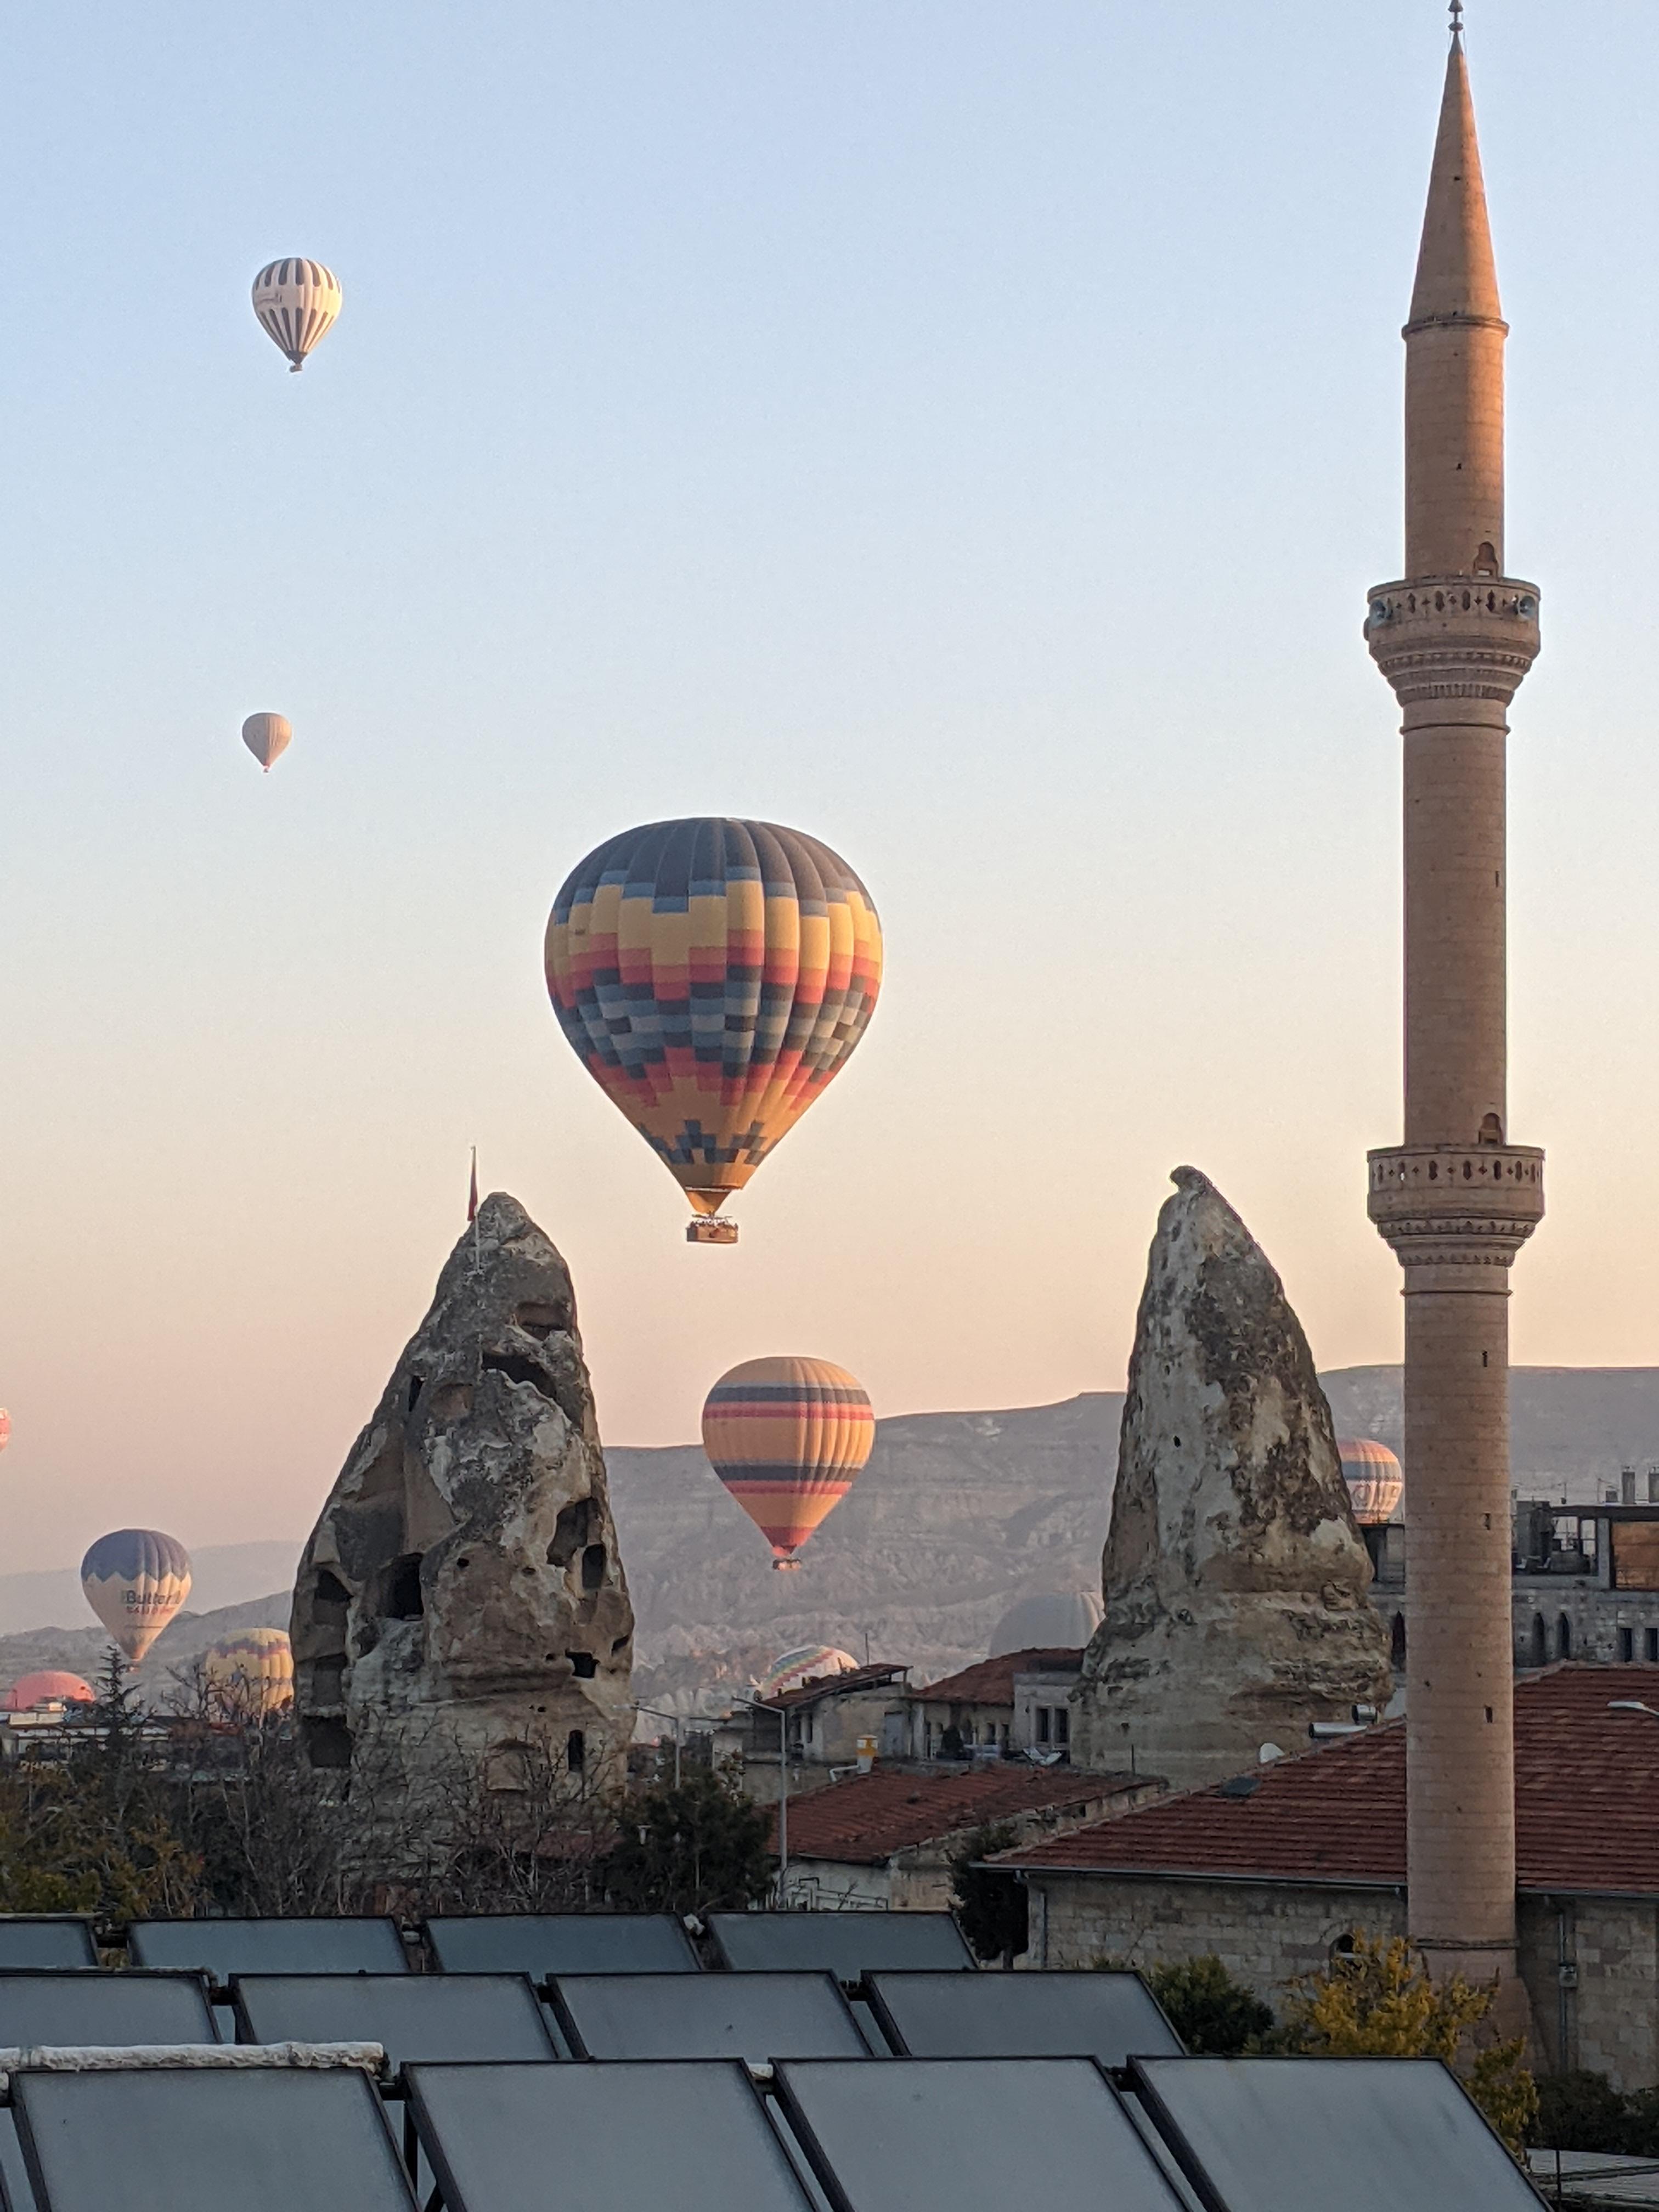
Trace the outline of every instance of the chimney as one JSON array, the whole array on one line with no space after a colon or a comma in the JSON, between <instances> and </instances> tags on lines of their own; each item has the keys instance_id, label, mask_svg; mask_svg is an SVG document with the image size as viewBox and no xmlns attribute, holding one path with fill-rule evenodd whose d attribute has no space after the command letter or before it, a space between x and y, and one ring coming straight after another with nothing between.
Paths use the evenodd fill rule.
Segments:
<instances>
[{"instance_id":1,"label":"chimney","mask_svg":"<svg viewBox=\"0 0 1659 2212\"><path fill-rule=\"evenodd\" d=\"M1628 1505L1636 1504L1636 1470L1632 1468L1626 1468L1621 1470L1620 1480L1620 1503Z\"/></svg>"}]
</instances>

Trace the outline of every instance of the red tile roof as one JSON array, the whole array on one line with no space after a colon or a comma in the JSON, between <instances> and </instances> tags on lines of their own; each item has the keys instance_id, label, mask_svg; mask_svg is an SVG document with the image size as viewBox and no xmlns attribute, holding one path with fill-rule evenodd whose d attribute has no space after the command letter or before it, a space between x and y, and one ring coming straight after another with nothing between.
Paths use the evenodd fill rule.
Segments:
<instances>
[{"instance_id":1,"label":"red tile roof","mask_svg":"<svg viewBox=\"0 0 1659 2212\"><path fill-rule=\"evenodd\" d=\"M1405 1722L1397 1720L1240 1777L1235 1783L1173 1797L1007 1855L1009 1863L1099 1873L1146 1872L1395 1887L1406 1877ZM1566 1664L1516 1680L1515 1695L1518 1885L1522 1890L1659 1894L1659 1718L1607 1711L1610 1699L1632 1697L1659 1707L1659 1668Z\"/></svg>"},{"instance_id":2,"label":"red tile roof","mask_svg":"<svg viewBox=\"0 0 1659 2212\"><path fill-rule=\"evenodd\" d=\"M805 1683L767 1698L755 1700L769 1711L794 1710L830 1696L842 1695L853 1691L880 1686L901 1680L908 1674L908 1667L899 1664L871 1663L848 1671L812 1677Z\"/></svg>"},{"instance_id":3,"label":"red tile roof","mask_svg":"<svg viewBox=\"0 0 1659 2212\"><path fill-rule=\"evenodd\" d=\"M878 1863L898 1852L981 1825L1040 1812L1081 1815L1121 1791L1146 1788L1147 1778L1127 1773L1100 1774L1008 1763L935 1776L882 1768L788 1801L789 1856L857 1863ZM777 1848L775 1813L771 1847Z\"/></svg>"},{"instance_id":4,"label":"red tile roof","mask_svg":"<svg viewBox=\"0 0 1659 2212\"><path fill-rule=\"evenodd\" d=\"M1081 1668L1081 1648L1038 1648L1004 1655L979 1663L908 1693L914 1700L1012 1706L1014 1675L1048 1672L1076 1672Z\"/></svg>"}]
</instances>

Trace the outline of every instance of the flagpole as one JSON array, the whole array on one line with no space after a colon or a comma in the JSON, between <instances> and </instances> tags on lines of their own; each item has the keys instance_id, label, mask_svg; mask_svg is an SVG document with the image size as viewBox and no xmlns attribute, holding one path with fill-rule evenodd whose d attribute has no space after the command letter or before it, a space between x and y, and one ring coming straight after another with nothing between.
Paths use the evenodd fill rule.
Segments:
<instances>
[{"instance_id":1,"label":"flagpole","mask_svg":"<svg viewBox=\"0 0 1659 2212\"><path fill-rule=\"evenodd\" d=\"M474 1244L474 1276L481 1273L481 1253L478 1220L477 1152L476 1145L471 1147L471 1160L468 1218L472 1226Z\"/></svg>"}]
</instances>

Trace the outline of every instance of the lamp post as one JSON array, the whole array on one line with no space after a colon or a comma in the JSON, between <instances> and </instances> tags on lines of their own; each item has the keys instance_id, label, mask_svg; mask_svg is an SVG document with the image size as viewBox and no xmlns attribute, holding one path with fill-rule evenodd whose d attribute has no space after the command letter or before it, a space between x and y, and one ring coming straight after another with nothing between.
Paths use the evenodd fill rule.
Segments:
<instances>
[{"instance_id":1,"label":"lamp post","mask_svg":"<svg viewBox=\"0 0 1659 2212\"><path fill-rule=\"evenodd\" d=\"M780 1725L780 1795L778 1805L779 1820L778 1827L780 1865L778 1881L778 1893L781 1906L788 1868L787 1806L787 1708L781 1706L771 1708L757 1698L740 1698L737 1701L752 1712L775 1711Z\"/></svg>"},{"instance_id":2,"label":"lamp post","mask_svg":"<svg viewBox=\"0 0 1659 2212\"><path fill-rule=\"evenodd\" d=\"M674 1786L677 1790L681 1787L681 1736L682 1721L680 1716L635 1701L634 1707L635 1711L670 1722L673 1729L674 1759Z\"/></svg>"}]
</instances>

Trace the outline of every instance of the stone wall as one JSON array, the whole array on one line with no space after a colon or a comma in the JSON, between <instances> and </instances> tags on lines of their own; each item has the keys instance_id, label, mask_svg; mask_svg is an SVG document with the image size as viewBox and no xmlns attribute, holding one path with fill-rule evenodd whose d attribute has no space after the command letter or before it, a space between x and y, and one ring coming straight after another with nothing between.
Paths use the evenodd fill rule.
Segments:
<instances>
[{"instance_id":1,"label":"stone wall","mask_svg":"<svg viewBox=\"0 0 1659 2212\"><path fill-rule=\"evenodd\" d=\"M1290 1982L1327 1966L1338 1942L1358 1928L1373 1936L1407 1933L1403 1893L1281 1883L1030 1875L1032 1938L1028 1965L1085 1968L1105 1958L1139 1967L1212 1954L1277 2008ZM1659 1900L1593 1897L1559 1899L1524 1896L1519 1901L1519 1966L1531 2007L1534 2067L1541 2072L1581 2068L1607 2074L1616 2087L1627 2092L1659 2083Z\"/></svg>"}]
</instances>

